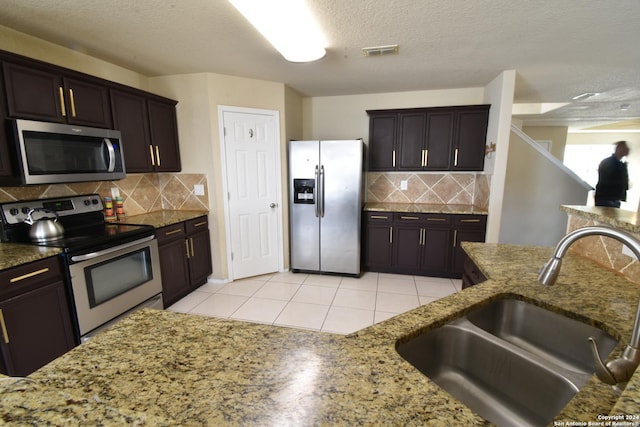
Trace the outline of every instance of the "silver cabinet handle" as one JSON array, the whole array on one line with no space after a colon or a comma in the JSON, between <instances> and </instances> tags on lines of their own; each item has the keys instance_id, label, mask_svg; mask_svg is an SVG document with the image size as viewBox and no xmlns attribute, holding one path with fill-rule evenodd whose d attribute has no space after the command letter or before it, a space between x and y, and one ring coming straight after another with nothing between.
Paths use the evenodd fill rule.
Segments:
<instances>
[{"instance_id":1,"label":"silver cabinet handle","mask_svg":"<svg viewBox=\"0 0 640 427\"><path fill-rule=\"evenodd\" d=\"M278 206L277 205L276 203L272 203L268 206L270 206L270 208L274 208Z\"/></svg>"}]
</instances>

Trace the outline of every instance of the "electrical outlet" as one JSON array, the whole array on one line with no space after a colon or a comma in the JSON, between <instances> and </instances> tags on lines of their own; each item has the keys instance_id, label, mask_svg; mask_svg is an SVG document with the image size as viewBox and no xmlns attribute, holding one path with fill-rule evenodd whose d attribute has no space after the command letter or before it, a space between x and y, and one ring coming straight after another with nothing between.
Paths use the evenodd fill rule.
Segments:
<instances>
[{"instance_id":1,"label":"electrical outlet","mask_svg":"<svg viewBox=\"0 0 640 427\"><path fill-rule=\"evenodd\" d=\"M204 185L199 184L195 184L194 187L193 191L194 195L199 196L203 196L204 194Z\"/></svg>"},{"instance_id":2,"label":"electrical outlet","mask_svg":"<svg viewBox=\"0 0 640 427\"><path fill-rule=\"evenodd\" d=\"M114 202L116 198L120 196L120 192L118 187L112 187L111 190L112 197L114 200Z\"/></svg>"},{"instance_id":3,"label":"electrical outlet","mask_svg":"<svg viewBox=\"0 0 640 427\"><path fill-rule=\"evenodd\" d=\"M403 190L407 190L408 188L408 181L406 180L402 180L400 183L400 189Z\"/></svg>"}]
</instances>

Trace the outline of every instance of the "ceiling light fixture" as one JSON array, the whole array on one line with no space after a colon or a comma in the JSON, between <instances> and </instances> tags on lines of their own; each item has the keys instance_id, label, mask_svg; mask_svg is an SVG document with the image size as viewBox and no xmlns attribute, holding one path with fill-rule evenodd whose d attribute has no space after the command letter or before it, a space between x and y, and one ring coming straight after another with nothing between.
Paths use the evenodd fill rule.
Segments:
<instances>
[{"instance_id":1,"label":"ceiling light fixture","mask_svg":"<svg viewBox=\"0 0 640 427\"><path fill-rule=\"evenodd\" d=\"M289 62L308 62L318 60L326 55L325 42L320 28L309 10L305 1L301 0L279 0L275 1L253 0L228 0L284 57Z\"/></svg>"},{"instance_id":2,"label":"ceiling light fixture","mask_svg":"<svg viewBox=\"0 0 640 427\"><path fill-rule=\"evenodd\" d=\"M573 97L572 99L576 101L580 100L584 100L592 97L600 95L600 93L590 92L586 93L583 93L579 95Z\"/></svg>"}]
</instances>

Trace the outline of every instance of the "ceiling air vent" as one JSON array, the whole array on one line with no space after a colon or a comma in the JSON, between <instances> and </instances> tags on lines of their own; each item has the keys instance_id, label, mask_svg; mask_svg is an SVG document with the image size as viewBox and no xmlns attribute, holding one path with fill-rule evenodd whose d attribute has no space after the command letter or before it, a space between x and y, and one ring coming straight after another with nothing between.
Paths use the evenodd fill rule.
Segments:
<instances>
[{"instance_id":1,"label":"ceiling air vent","mask_svg":"<svg viewBox=\"0 0 640 427\"><path fill-rule=\"evenodd\" d=\"M397 55L399 50L399 46L397 45L389 45L383 46L369 47L363 48L363 54L365 57L372 56L380 56L393 55Z\"/></svg>"}]
</instances>

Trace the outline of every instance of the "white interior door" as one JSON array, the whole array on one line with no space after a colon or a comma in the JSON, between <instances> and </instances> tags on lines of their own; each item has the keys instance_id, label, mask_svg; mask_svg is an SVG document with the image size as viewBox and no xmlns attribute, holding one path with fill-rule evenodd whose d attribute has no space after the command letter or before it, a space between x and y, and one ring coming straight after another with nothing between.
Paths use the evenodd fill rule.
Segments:
<instances>
[{"instance_id":1,"label":"white interior door","mask_svg":"<svg viewBox=\"0 0 640 427\"><path fill-rule=\"evenodd\" d=\"M279 146L277 113L273 112L258 113L231 111L223 111L224 141L224 150L226 162L226 183L228 195L227 211L228 231L228 244L230 248L230 275L232 279L244 278L278 271L281 257L279 252L280 242L279 219L280 215L279 176Z\"/></svg>"}]
</instances>

